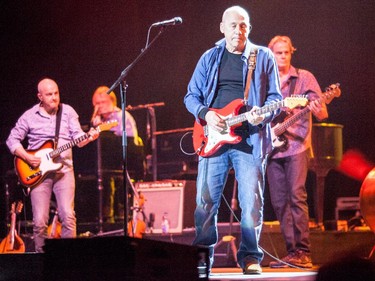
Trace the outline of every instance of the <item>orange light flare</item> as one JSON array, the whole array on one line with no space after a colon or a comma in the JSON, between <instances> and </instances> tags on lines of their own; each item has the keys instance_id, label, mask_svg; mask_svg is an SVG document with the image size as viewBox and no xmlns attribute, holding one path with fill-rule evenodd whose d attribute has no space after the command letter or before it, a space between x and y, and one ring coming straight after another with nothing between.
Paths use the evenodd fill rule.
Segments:
<instances>
[{"instance_id":1,"label":"orange light flare","mask_svg":"<svg viewBox=\"0 0 375 281\"><path fill-rule=\"evenodd\" d=\"M352 149L345 152L337 168L338 171L350 177L362 182L359 198L360 198L360 205L361 213L367 224L375 234L375 165L366 159L363 153L356 149ZM375 249L375 245L371 252L370 256L374 253Z\"/></svg>"}]
</instances>

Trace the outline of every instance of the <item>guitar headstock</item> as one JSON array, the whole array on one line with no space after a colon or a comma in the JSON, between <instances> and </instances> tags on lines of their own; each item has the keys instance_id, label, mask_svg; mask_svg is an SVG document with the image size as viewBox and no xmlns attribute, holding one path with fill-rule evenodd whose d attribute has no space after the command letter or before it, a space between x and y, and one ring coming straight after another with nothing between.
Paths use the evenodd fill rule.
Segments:
<instances>
[{"instance_id":1,"label":"guitar headstock","mask_svg":"<svg viewBox=\"0 0 375 281\"><path fill-rule=\"evenodd\" d=\"M339 97L341 94L341 89L339 88L340 84L338 83L331 85L324 90L326 90L322 95L325 99L325 103L328 104L332 101L334 97Z\"/></svg>"},{"instance_id":2,"label":"guitar headstock","mask_svg":"<svg viewBox=\"0 0 375 281\"><path fill-rule=\"evenodd\" d=\"M309 100L305 97L307 96L294 96L290 97L286 97L283 101L284 103L283 106L292 109L296 107L301 106L303 107L307 105L308 101Z\"/></svg>"},{"instance_id":3,"label":"guitar headstock","mask_svg":"<svg viewBox=\"0 0 375 281\"><path fill-rule=\"evenodd\" d=\"M14 201L11 205L10 213L13 214L15 213L16 209L16 204Z\"/></svg>"},{"instance_id":4,"label":"guitar headstock","mask_svg":"<svg viewBox=\"0 0 375 281\"><path fill-rule=\"evenodd\" d=\"M15 202L14 201L11 205L11 211L10 209L11 214L18 214L22 211L23 205L22 201L18 201L17 203Z\"/></svg>"},{"instance_id":5,"label":"guitar headstock","mask_svg":"<svg viewBox=\"0 0 375 281\"><path fill-rule=\"evenodd\" d=\"M118 121L116 120L112 120L105 122L97 126L96 129L98 132L107 131L114 127L118 125Z\"/></svg>"},{"instance_id":6,"label":"guitar headstock","mask_svg":"<svg viewBox=\"0 0 375 281\"><path fill-rule=\"evenodd\" d=\"M16 211L15 209L16 213L16 214L20 214L22 210L23 207L23 203L20 201L18 201L16 207Z\"/></svg>"}]
</instances>

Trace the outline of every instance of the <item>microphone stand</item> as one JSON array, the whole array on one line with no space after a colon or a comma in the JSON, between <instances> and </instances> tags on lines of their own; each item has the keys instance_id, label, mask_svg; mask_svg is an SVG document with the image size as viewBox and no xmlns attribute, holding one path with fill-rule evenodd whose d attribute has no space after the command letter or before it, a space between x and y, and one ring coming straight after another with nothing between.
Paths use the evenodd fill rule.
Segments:
<instances>
[{"instance_id":1,"label":"microphone stand","mask_svg":"<svg viewBox=\"0 0 375 281\"><path fill-rule=\"evenodd\" d=\"M155 134L156 128L156 118L155 111L154 107L149 107L148 109L148 113L147 128L149 132L148 133L150 136L151 141L152 161L152 169L153 181L157 181L157 159L156 140Z\"/></svg>"},{"instance_id":2,"label":"microphone stand","mask_svg":"<svg viewBox=\"0 0 375 281\"><path fill-rule=\"evenodd\" d=\"M122 116L122 156L123 166L122 164L123 172L123 177L124 199L124 212L125 210L124 219L124 235L126 236L128 233L128 225L129 213L128 200L127 177L127 173L126 152L127 148L126 125L126 116L125 112L126 108L126 91L128 86L125 80L129 72L140 59L146 54L150 47L162 33L166 28L166 26L162 26L158 33L150 43L146 45L144 49L142 49L140 54L136 58L133 62L122 71L120 76L114 83L107 92L107 94L113 91L116 87L120 85L121 102Z\"/></svg>"},{"instance_id":3,"label":"microphone stand","mask_svg":"<svg viewBox=\"0 0 375 281\"><path fill-rule=\"evenodd\" d=\"M102 162L101 145L101 140L99 137L97 140L97 171L98 175L97 180L97 185L99 196L99 216L98 220L99 228L98 234L102 235L103 231L103 175Z\"/></svg>"},{"instance_id":4,"label":"microphone stand","mask_svg":"<svg viewBox=\"0 0 375 281\"><path fill-rule=\"evenodd\" d=\"M237 254L237 249L235 241L236 239L232 234L233 223L234 217L234 211L238 210L237 203L236 195L237 189L237 182L235 178L234 179L233 191L232 195L230 211L231 211L230 216L229 229L229 233L228 235L224 235L220 241L215 245L215 249L219 247L222 243L227 243L227 250L226 254L216 253L214 254L217 256L226 256L227 260L228 260L230 252L230 248L231 249L234 260L237 264L237 257L236 252Z\"/></svg>"}]
</instances>

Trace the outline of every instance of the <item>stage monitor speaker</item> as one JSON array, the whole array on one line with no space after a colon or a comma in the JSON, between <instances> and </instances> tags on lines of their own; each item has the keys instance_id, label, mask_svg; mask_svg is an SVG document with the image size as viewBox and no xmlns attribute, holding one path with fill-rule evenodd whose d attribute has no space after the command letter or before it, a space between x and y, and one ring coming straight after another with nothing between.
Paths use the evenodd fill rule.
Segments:
<instances>
[{"instance_id":1,"label":"stage monitor speaker","mask_svg":"<svg viewBox=\"0 0 375 281\"><path fill-rule=\"evenodd\" d=\"M169 233L181 233L184 228L190 228L194 227L194 212L196 204L195 197L196 192L195 185L195 181L177 180L164 180L166 181L144 182L140 182L136 183L136 189L144 195L146 200L143 210L146 217L149 221L150 214L154 214L155 221L153 227L153 233L161 233L162 231L161 227L163 214L166 213L169 221Z\"/></svg>"},{"instance_id":2,"label":"stage monitor speaker","mask_svg":"<svg viewBox=\"0 0 375 281\"><path fill-rule=\"evenodd\" d=\"M50 239L46 240L43 269L43 274L44 280L131 280L135 281L158 280L208 280L207 268L200 276L198 269L198 264L204 262L208 265L208 248L157 241L120 236L115 237L102 237L67 239Z\"/></svg>"}]
</instances>

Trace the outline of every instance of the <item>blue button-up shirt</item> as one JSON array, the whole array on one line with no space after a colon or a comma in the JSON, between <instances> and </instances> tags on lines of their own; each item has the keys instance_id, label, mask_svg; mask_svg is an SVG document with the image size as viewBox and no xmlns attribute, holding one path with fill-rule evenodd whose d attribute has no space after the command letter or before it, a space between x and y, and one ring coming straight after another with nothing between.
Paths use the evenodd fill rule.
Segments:
<instances>
[{"instance_id":1,"label":"blue button-up shirt","mask_svg":"<svg viewBox=\"0 0 375 281\"><path fill-rule=\"evenodd\" d=\"M197 64L191 79L188 85L187 93L184 99L185 105L189 112L191 112L199 123L199 113L203 110L207 110L212 104L217 89L220 63L225 49L225 38L216 43L215 47L208 50L202 55ZM254 71L248 98L248 102L250 106L257 106L261 107L269 104L273 102L282 100L278 70L273 53L268 48L252 44L248 39L242 57L243 63L243 86L245 89L246 81L246 76L248 69L248 60L251 50L257 49L258 51L256 62L256 66ZM270 128L269 123L279 110L268 114L260 126L249 126L250 135L247 141L249 145L253 146L253 153L256 158L262 157L271 150Z\"/></svg>"}]
</instances>

